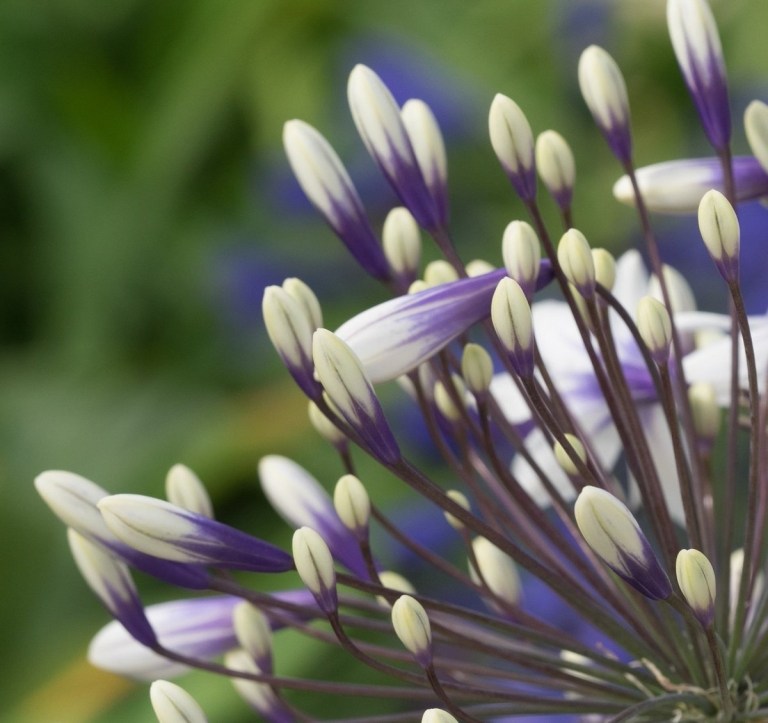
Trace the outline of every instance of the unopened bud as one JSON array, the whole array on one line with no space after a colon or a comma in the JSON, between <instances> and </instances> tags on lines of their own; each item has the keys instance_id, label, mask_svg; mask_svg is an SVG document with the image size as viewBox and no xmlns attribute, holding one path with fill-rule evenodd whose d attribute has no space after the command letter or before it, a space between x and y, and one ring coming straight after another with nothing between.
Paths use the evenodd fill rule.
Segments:
<instances>
[{"instance_id":1,"label":"unopened bud","mask_svg":"<svg viewBox=\"0 0 768 723\"><path fill-rule=\"evenodd\" d=\"M471 542L480 577L492 594L508 605L515 606L520 603L522 589L518 572L513 560L504 552L483 537L477 537ZM470 573L475 573L471 566Z\"/></svg>"},{"instance_id":2,"label":"unopened bud","mask_svg":"<svg viewBox=\"0 0 768 723\"><path fill-rule=\"evenodd\" d=\"M461 364L462 375L467 388L476 396L481 396L486 394L490 386L493 376L493 362L488 352L480 345L473 343L467 343L463 350Z\"/></svg>"},{"instance_id":3,"label":"unopened bud","mask_svg":"<svg viewBox=\"0 0 768 723\"><path fill-rule=\"evenodd\" d=\"M659 364L667 364L672 336L672 330L670 316L664 304L653 297L645 296L639 300L637 311L637 323L639 334L654 360Z\"/></svg>"},{"instance_id":4,"label":"unopened bud","mask_svg":"<svg viewBox=\"0 0 768 723\"><path fill-rule=\"evenodd\" d=\"M383 226L382 239L384 253L391 268L398 274L411 281L416 278L420 261L422 245L420 231L417 223L412 214L404 207L396 207L390 211L386 218Z\"/></svg>"},{"instance_id":5,"label":"unopened bud","mask_svg":"<svg viewBox=\"0 0 768 723\"><path fill-rule=\"evenodd\" d=\"M548 130L541 133L536 140L535 151L536 166L540 177L559 207L564 210L570 206L575 182L575 162L571 148L562 136L554 130Z\"/></svg>"},{"instance_id":6,"label":"unopened bud","mask_svg":"<svg viewBox=\"0 0 768 723\"><path fill-rule=\"evenodd\" d=\"M502 241L502 254L507 274L519 284L529 299L535 290L540 267L541 256L540 241L533 228L526 221L513 221L506 226Z\"/></svg>"},{"instance_id":7,"label":"unopened bud","mask_svg":"<svg viewBox=\"0 0 768 723\"><path fill-rule=\"evenodd\" d=\"M466 273L469 278L483 275L493 271L497 268L485 259L474 259L467 262L465 269Z\"/></svg>"},{"instance_id":8,"label":"unopened bud","mask_svg":"<svg viewBox=\"0 0 768 723\"><path fill-rule=\"evenodd\" d=\"M163 680L156 680L150 687L150 700L158 723L207 723L207 718L199 705L189 693L176 684Z\"/></svg>"},{"instance_id":9,"label":"unopened bud","mask_svg":"<svg viewBox=\"0 0 768 723\"><path fill-rule=\"evenodd\" d=\"M272 672L272 632L269 622L264 614L257 608L249 602L241 602L236 605L233 611L233 626L240 646L248 652L260 669L266 672Z\"/></svg>"},{"instance_id":10,"label":"unopened bud","mask_svg":"<svg viewBox=\"0 0 768 723\"><path fill-rule=\"evenodd\" d=\"M450 383L454 389L449 389L442 381L438 381L435 385L434 390L434 400L437 407L441 414L448 420L452 422L459 422L462 418L462 408L457 403L463 404L466 394L466 390L462 378L456 375L452 375Z\"/></svg>"},{"instance_id":11,"label":"unopened bud","mask_svg":"<svg viewBox=\"0 0 768 723\"><path fill-rule=\"evenodd\" d=\"M752 152L757 159L764 170L768 173L768 105L764 102L755 100L750 103L745 112L744 120L746 135Z\"/></svg>"},{"instance_id":12,"label":"unopened bud","mask_svg":"<svg viewBox=\"0 0 768 723\"><path fill-rule=\"evenodd\" d=\"M610 292L613 288L616 276L616 263L612 254L604 248L596 248L592 250L592 255L595 272L595 282Z\"/></svg>"},{"instance_id":13,"label":"unopened bud","mask_svg":"<svg viewBox=\"0 0 768 723\"><path fill-rule=\"evenodd\" d=\"M712 384L705 382L698 382L691 385L688 390L688 396L696 435L709 445L713 443L719 431L721 423L721 411L717 401L716 390Z\"/></svg>"},{"instance_id":14,"label":"unopened bud","mask_svg":"<svg viewBox=\"0 0 768 723\"><path fill-rule=\"evenodd\" d=\"M679 551L676 561L676 577L683 596L698 620L705 627L710 625L714 617L716 585L714 570L708 558L698 550L692 549Z\"/></svg>"},{"instance_id":15,"label":"unopened bud","mask_svg":"<svg viewBox=\"0 0 768 723\"><path fill-rule=\"evenodd\" d=\"M445 493L451 500L469 512L471 508L469 501L463 493L457 490L449 490ZM451 513L445 512L445 518L449 525L459 532L465 528L465 524Z\"/></svg>"},{"instance_id":16,"label":"unopened bud","mask_svg":"<svg viewBox=\"0 0 768 723\"><path fill-rule=\"evenodd\" d=\"M414 598L409 595L403 595L392 605L392 623L397 636L406 649L411 652L420 664L425 667L431 663L432 657L432 643L431 626L426 612L422 605Z\"/></svg>"},{"instance_id":17,"label":"unopened bud","mask_svg":"<svg viewBox=\"0 0 768 723\"><path fill-rule=\"evenodd\" d=\"M579 476L580 472L569 451L557 440L554 445L554 454L557 461L561 468L570 476ZM579 438L572 434L566 433L565 435L571 447L574 454L580 459L582 463L586 464L587 460L587 456L585 448Z\"/></svg>"},{"instance_id":18,"label":"unopened bud","mask_svg":"<svg viewBox=\"0 0 768 723\"><path fill-rule=\"evenodd\" d=\"M166 477L166 496L170 503L208 517L213 517L213 509L211 500L203 484L194 472L183 464L175 464L169 471Z\"/></svg>"},{"instance_id":19,"label":"unopened bud","mask_svg":"<svg viewBox=\"0 0 768 723\"><path fill-rule=\"evenodd\" d=\"M365 487L356 476L348 474L341 477L336 484L333 497L335 510L344 525L359 537L367 536L369 522L371 511L371 505L369 496Z\"/></svg>"},{"instance_id":20,"label":"unopened bud","mask_svg":"<svg viewBox=\"0 0 768 723\"><path fill-rule=\"evenodd\" d=\"M589 299L594 295L596 278L595 266L590 247L584 235L576 229L569 229L561 238L557 250L557 259L567 280L575 287L584 298Z\"/></svg>"},{"instance_id":21,"label":"unopened bud","mask_svg":"<svg viewBox=\"0 0 768 723\"><path fill-rule=\"evenodd\" d=\"M699 204L698 214L699 228L705 244L710 254L722 276L729 281L735 280L738 274L738 264L740 240L740 234L739 223L734 209L723 194L713 189L706 193Z\"/></svg>"},{"instance_id":22,"label":"unopened bud","mask_svg":"<svg viewBox=\"0 0 768 723\"><path fill-rule=\"evenodd\" d=\"M489 114L489 128L491 143L496 155L514 188L523 201L532 201L536 194L536 185L533 134L525 114L513 100L501 94L497 94L492 102Z\"/></svg>"},{"instance_id":23,"label":"unopened bud","mask_svg":"<svg viewBox=\"0 0 768 723\"><path fill-rule=\"evenodd\" d=\"M421 719L421 723L458 723L457 719L447 712L441 709L433 708L425 711Z\"/></svg>"},{"instance_id":24,"label":"unopened bud","mask_svg":"<svg viewBox=\"0 0 768 723\"><path fill-rule=\"evenodd\" d=\"M338 605L336 586L336 577L332 555L326 543L317 532L307 527L302 527L294 532L292 543L293 560L297 571L304 585L310 590L321 609L327 613L334 612Z\"/></svg>"},{"instance_id":25,"label":"unopened bud","mask_svg":"<svg viewBox=\"0 0 768 723\"><path fill-rule=\"evenodd\" d=\"M516 372L521 376L528 377L533 373L534 359L533 349L534 343L531 310L524 293L519 284L511 278L505 277L498 284L491 301L491 320L497 335L508 352Z\"/></svg>"},{"instance_id":26,"label":"unopened bud","mask_svg":"<svg viewBox=\"0 0 768 723\"><path fill-rule=\"evenodd\" d=\"M343 445L347 442L347 437L339 429L320 409L313 401L310 401L308 407L308 416L311 424L321 437L331 444L337 447Z\"/></svg>"}]
</instances>

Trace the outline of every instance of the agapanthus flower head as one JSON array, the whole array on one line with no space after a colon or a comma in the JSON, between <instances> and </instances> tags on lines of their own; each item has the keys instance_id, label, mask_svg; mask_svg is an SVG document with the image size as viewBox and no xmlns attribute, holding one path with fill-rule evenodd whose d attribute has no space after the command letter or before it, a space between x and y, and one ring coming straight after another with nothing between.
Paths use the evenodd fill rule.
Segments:
<instances>
[{"instance_id":1,"label":"agapanthus flower head","mask_svg":"<svg viewBox=\"0 0 768 723\"><path fill-rule=\"evenodd\" d=\"M747 317L739 272L741 251L740 202L767 195L768 105L751 104L744 121L754 156L732 157L723 57L712 14L705 0L669 0L668 15L673 45L716 158L670 161L640 170L633 166L628 93L617 63L599 46L585 49L575 79L623 174L613 193L636 206L649 270L639 249L607 250L620 238L594 238L587 215L573 228L574 161L567 141L553 130L535 137L523 110L503 93L494 97L489 114L490 143L525 209L526 218L511 218L499 242L504 267L462 259L464 239L454 245L448 224L446 153L435 115L418 99L399 106L376 73L364 66L354 67L347 89L352 113L363 143L401 201L384 222L381 245L342 163L319 133L300 120L285 124L288 159L308 197L365 270L386 285L395 297L359 312L334 331L324 328L320 300L297 278L265 290L264 321L276 352L309 401L309 419L339 463L336 473L318 478L289 458L268 454L257 466L265 498L294 531L291 552L214 518L212 502L195 472L178 464L168 473L166 500L107 491L74 473L47 471L34 481L41 496L66 526L78 568L114 619L94 638L88 655L95 666L154 682L151 697L160 723L202 722L205 715L189 694L165 679L196 667L227 678L258 717L276 723L322 718L443 723L506 720L521 716L589 721L768 721L768 598L764 570L768 554L768 398L768 316ZM705 244L712 258L711 284L721 284L725 313L699 312L686 273L665 264L665 239L656 235L655 212L698 214L699 232L688 243ZM345 677L324 657L306 678L282 674L281 651L285 628L368 669ZM143 607L131 570L147 571L172 587L210 592ZM537 202L536 171L553 200L558 219L548 223ZM442 256L422 266L421 251L429 236ZM398 379L401 397L380 395L378 384ZM421 427L412 426L404 407L416 408Z\"/></svg>"}]
</instances>

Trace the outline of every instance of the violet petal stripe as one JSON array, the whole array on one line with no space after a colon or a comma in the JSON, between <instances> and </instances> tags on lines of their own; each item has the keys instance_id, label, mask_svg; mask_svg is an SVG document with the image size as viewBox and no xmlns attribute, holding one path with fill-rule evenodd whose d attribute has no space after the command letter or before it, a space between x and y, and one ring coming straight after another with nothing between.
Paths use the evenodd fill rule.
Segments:
<instances>
[{"instance_id":1,"label":"violet petal stripe","mask_svg":"<svg viewBox=\"0 0 768 723\"><path fill-rule=\"evenodd\" d=\"M654 600L666 599L673 591L668 577L661 567L654 553L646 541L644 539L645 554L644 559L638 560L620 551L619 552L624 569L611 566L615 573L641 593Z\"/></svg>"},{"instance_id":2,"label":"violet petal stripe","mask_svg":"<svg viewBox=\"0 0 768 723\"><path fill-rule=\"evenodd\" d=\"M489 315L491 299L497 284L506 274L502 268L482 275L459 280L390 300L362 312L346 322L335 333L349 345L362 362L371 381L377 383L394 379L410 371L442 349L471 326ZM549 261L543 261L536 288L542 288L553 278Z\"/></svg>"}]
</instances>

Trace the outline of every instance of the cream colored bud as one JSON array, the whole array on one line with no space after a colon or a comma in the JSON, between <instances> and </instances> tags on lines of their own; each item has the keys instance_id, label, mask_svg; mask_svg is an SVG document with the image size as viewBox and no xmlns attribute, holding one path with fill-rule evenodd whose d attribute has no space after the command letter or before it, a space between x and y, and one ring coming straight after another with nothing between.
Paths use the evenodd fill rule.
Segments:
<instances>
[{"instance_id":1,"label":"cream colored bud","mask_svg":"<svg viewBox=\"0 0 768 723\"><path fill-rule=\"evenodd\" d=\"M508 224L504 232L502 242L502 255L507 274L521 286L528 297L532 296L539 273L541 257L540 241L534 229L527 222L515 220Z\"/></svg>"},{"instance_id":2,"label":"cream colored bud","mask_svg":"<svg viewBox=\"0 0 768 723\"><path fill-rule=\"evenodd\" d=\"M272 631L268 620L262 612L249 602L241 602L234 607L233 614L233 626L240 646L246 650L261 668L270 668L272 655Z\"/></svg>"},{"instance_id":3,"label":"cream colored bud","mask_svg":"<svg viewBox=\"0 0 768 723\"><path fill-rule=\"evenodd\" d=\"M534 142L532 130L525 115L518 105L511 99L501 94L497 94L492 102L489 114L489 130L491 142L497 157L508 174L520 175L532 169L534 164Z\"/></svg>"},{"instance_id":4,"label":"cream colored bud","mask_svg":"<svg viewBox=\"0 0 768 723\"><path fill-rule=\"evenodd\" d=\"M452 422L457 422L461 420L463 411L461 407L456 405L457 400L463 404L466 396L466 389L462 378L454 374L451 378L451 383L453 386L453 390L449 390L442 381L436 382L434 389L434 400L437 407L441 414L448 420Z\"/></svg>"},{"instance_id":5,"label":"cream colored bud","mask_svg":"<svg viewBox=\"0 0 768 723\"><path fill-rule=\"evenodd\" d=\"M567 142L560 134L553 130L546 130L540 134L536 140L535 151L536 167L541 180L561 207L568 206L575 181L575 161L571 148Z\"/></svg>"},{"instance_id":6,"label":"cream colored bud","mask_svg":"<svg viewBox=\"0 0 768 723\"><path fill-rule=\"evenodd\" d=\"M653 297L645 296L639 300L636 317L639 334L656 362L662 364L667 362L672 338L672 329L670 316L664 304Z\"/></svg>"},{"instance_id":7,"label":"cream colored bud","mask_svg":"<svg viewBox=\"0 0 768 723\"><path fill-rule=\"evenodd\" d=\"M292 540L292 553L296 569L303 583L314 595L318 603L325 612L329 612L337 607L336 588L336 577L332 555L326 543L317 532L307 527L302 527L295 531Z\"/></svg>"},{"instance_id":8,"label":"cream colored bud","mask_svg":"<svg viewBox=\"0 0 768 723\"><path fill-rule=\"evenodd\" d=\"M513 560L504 552L483 537L476 537L472 543L472 548L482 580L490 591L506 604L514 606L520 603L522 589L518 572ZM471 566L469 572L473 572Z\"/></svg>"},{"instance_id":9,"label":"cream colored bud","mask_svg":"<svg viewBox=\"0 0 768 723\"><path fill-rule=\"evenodd\" d=\"M457 719L452 716L452 715L441 709L433 708L425 711L421 719L421 723L458 723Z\"/></svg>"},{"instance_id":10,"label":"cream colored bud","mask_svg":"<svg viewBox=\"0 0 768 723\"><path fill-rule=\"evenodd\" d=\"M716 588L715 574L712 565L706 556L698 550L692 549L679 551L676 561L676 577L683 596L690 606L694 614L704 627L713 622Z\"/></svg>"},{"instance_id":11,"label":"cream colored bud","mask_svg":"<svg viewBox=\"0 0 768 723\"><path fill-rule=\"evenodd\" d=\"M416 593L415 587L404 577L397 572L385 570L379 573L379 581L382 587L394 592L402 594L415 595ZM389 608L390 604L384 596L377 596L376 600L381 607Z\"/></svg>"},{"instance_id":12,"label":"cream colored bud","mask_svg":"<svg viewBox=\"0 0 768 723\"><path fill-rule=\"evenodd\" d=\"M612 57L601 47L593 45L582 51L578 66L578 77L581 93L595 120L602 130L610 131L620 127L627 127L629 123L629 105L625 81L618 66Z\"/></svg>"},{"instance_id":13,"label":"cream colored bud","mask_svg":"<svg viewBox=\"0 0 768 723\"><path fill-rule=\"evenodd\" d=\"M519 284L511 278L505 277L498 284L492 298L491 307L491 317L494 328L500 340L510 354L518 375L530 375L533 370L533 332L531 310L525 295Z\"/></svg>"},{"instance_id":14,"label":"cream colored bud","mask_svg":"<svg viewBox=\"0 0 768 723\"><path fill-rule=\"evenodd\" d=\"M310 401L308 405L308 417L313 427L321 437L332 445L337 446L346 442L347 438L338 428L320 409L314 402Z\"/></svg>"},{"instance_id":15,"label":"cream colored bud","mask_svg":"<svg viewBox=\"0 0 768 723\"><path fill-rule=\"evenodd\" d=\"M416 221L410 212L405 207L398 207L391 210L387 216L383 225L382 240L384 254L390 266L396 273L406 275L416 275L420 263L422 244L420 231Z\"/></svg>"},{"instance_id":16,"label":"cream colored bud","mask_svg":"<svg viewBox=\"0 0 768 723\"><path fill-rule=\"evenodd\" d=\"M590 247L584 235L576 229L569 229L561 238L557 250L557 259L566 278L585 298L591 298L594 293L596 276L594 262Z\"/></svg>"},{"instance_id":17,"label":"cream colored bud","mask_svg":"<svg viewBox=\"0 0 768 723\"><path fill-rule=\"evenodd\" d=\"M468 262L465 267L465 270L468 277L476 277L490 272L495 270L495 267L489 262L483 259L473 259Z\"/></svg>"},{"instance_id":18,"label":"cream colored bud","mask_svg":"<svg viewBox=\"0 0 768 723\"><path fill-rule=\"evenodd\" d=\"M471 510L471 506L466 496L461 492L457 490L449 490L445 493L451 500L469 512ZM451 513L445 512L444 514L445 518L449 525L458 531L465 529L465 524Z\"/></svg>"},{"instance_id":19,"label":"cream colored bud","mask_svg":"<svg viewBox=\"0 0 768 723\"><path fill-rule=\"evenodd\" d=\"M150 700L158 723L206 723L207 719L202 709L190 694L178 685L164 680L156 680L150 687Z\"/></svg>"},{"instance_id":20,"label":"cream colored bud","mask_svg":"<svg viewBox=\"0 0 768 723\"><path fill-rule=\"evenodd\" d=\"M428 105L419 99L411 99L404 104L401 111L401 116L412 145L420 171L428 187L432 189L444 187L447 180L447 158L443 138L434 115Z\"/></svg>"},{"instance_id":21,"label":"cream colored bud","mask_svg":"<svg viewBox=\"0 0 768 723\"><path fill-rule=\"evenodd\" d=\"M367 535L368 526L371 512L371 505L369 496L365 487L356 476L348 474L341 477L335 485L333 499L335 509L344 526L355 533Z\"/></svg>"},{"instance_id":22,"label":"cream colored bud","mask_svg":"<svg viewBox=\"0 0 768 723\"><path fill-rule=\"evenodd\" d=\"M768 173L768 105L764 102L755 100L750 103L746 109L744 119L746 135L752 152L764 170Z\"/></svg>"},{"instance_id":23,"label":"cream colored bud","mask_svg":"<svg viewBox=\"0 0 768 723\"><path fill-rule=\"evenodd\" d=\"M409 595L403 595L392 605L392 623L397 636L406 649L414 655L421 664L427 664L432 660L431 645L432 639L430 622L426 612L422 605L414 598Z\"/></svg>"},{"instance_id":24,"label":"cream colored bud","mask_svg":"<svg viewBox=\"0 0 768 723\"><path fill-rule=\"evenodd\" d=\"M298 278L292 277L284 280L282 287L290 296L296 300L303 309L313 328L316 329L323 326L323 321L322 312L319 301L310 287Z\"/></svg>"},{"instance_id":25,"label":"cream colored bud","mask_svg":"<svg viewBox=\"0 0 768 723\"><path fill-rule=\"evenodd\" d=\"M165 483L166 491L166 496L169 502L178 506L209 518L213 518L213 508L211 500L202 482L193 471L183 464L175 464L167 474Z\"/></svg>"},{"instance_id":26,"label":"cream colored bud","mask_svg":"<svg viewBox=\"0 0 768 723\"><path fill-rule=\"evenodd\" d=\"M422 279L417 279L410 284L408 288L408 294L413 294L421 292L426 290L431 287Z\"/></svg>"},{"instance_id":27,"label":"cream colored bud","mask_svg":"<svg viewBox=\"0 0 768 723\"><path fill-rule=\"evenodd\" d=\"M612 290L615 282L616 272L616 264L614 256L608 251L602 248L592 249L592 255L595 272L595 277L596 283L600 285L608 291Z\"/></svg>"},{"instance_id":28,"label":"cream colored bud","mask_svg":"<svg viewBox=\"0 0 768 723\"><path fill-rule=\"evenodd\" d=\"M554 445L554 454L557 461L561 468L570 476L579 476L580 473L576 464L569 453L559 441L556 441ZM566 432L565 436L573 449L573 451L580 460L585 464L587 463L587 456L585 448L579 438L572 434Z\"/></svg>"},{"instance_id":29,"label":"cream colored bud","mask_svg":"<svg viewBox=\"0 0 768 723\"><path fill-rule=\"evenodd\" d=\"M489 353L480 345L473 343L467 343L463 350L461 364L462 376L467 387L474 395L483 395L488 391L493 375L493 362Z\"/></svg>"},{"instance_id":30,"label":"cream colored bud","mask_svg":"<svg viewBox=\"0 0 768 723\"><path fill-rule=\"evenodd\" d=\"M457 272L449 262L443 259L438 259L427 264L424 270L423 278L429 288L456 281L459 277Z\"/></svg>"},{"instance_id":31,"label":"cream colored bud","mask_svg":"<svg viewBox=\"0 0 768 723\"><path fill-rule=\"evenodd\" d=\"M274 347L289 367L300 367L311 357L312 337L312 322L303 305L281 287L268 285L264 292L262 304L263 316L268 335Z\"/></svg>"},{"instance_id":32,"label":"cream colored bud","mask_svg":"<svg viewBox=\"0 0 768 723\"><path fill-rule=\"evenodd\" d=\"M713 188L704 195L699 205L698 213L699 229L705 244L713 260L721 264L738 259L740 240L739 224L735 211L724 195Z\"/></svg>"},{"instance_id":33,"label":"cream colored bud","mask_svg":"<svg viewBox=\"0 0 768 723\"><path fill-rule=\"evenodd\" d=\"M663 276L670 299L671 313L676 314L689 311L695 311L697 307L693 292L685 277L679 271L668 265L663 265ZM648 291L649 295L659 300L664 301L659 280L655 274L650 279Z\"/></svg>"},{"instance_id":34,"label":"cream colored bud","mask_svg":"<svg viewBox=\"0 0 768 723\"><path fill-rule=\"evenodd\" d=\"M704 382L698 382L691 385L688 390L688 396L691 409L694 427L696 435L711 443L717 436L720 428L722 416L717 400L716 390L712 384Z\"/></svg>"}]
</instances>

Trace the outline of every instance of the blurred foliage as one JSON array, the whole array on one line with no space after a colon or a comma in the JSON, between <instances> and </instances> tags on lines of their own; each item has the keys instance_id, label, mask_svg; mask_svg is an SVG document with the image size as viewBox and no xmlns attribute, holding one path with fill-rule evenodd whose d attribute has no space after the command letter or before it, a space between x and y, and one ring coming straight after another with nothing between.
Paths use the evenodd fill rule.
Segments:
<instances>
[{"instance_id":1,"label":"blurred foliage","mask_svg":"<svg viewBox=\"0 0 768 723\"><path fill-rule=\"evenodd\" d=\"M266 508L254 477L257 458L268 452L289 453L330 486L340 470L307 427L302 399L280 368L259 321L261 288L288 275L302 276L322 297L330 327L382 294L365 281L291 183L280 148L281 125L289 117L303 117L323 131L346 159L377 224L394 201L365 158L344 103L345 76L356 61L372 64L399 93L417 92L433 104L448 139L455 238L462 256L498 259L501 230L520 211L486 142L486 110L497 89L517 99L537 130L555 126L573 142L579 170L576 219L595 244L621 248L632 212L604 200L617 173L578 96L574 64L583 46L598 41L614 53L628 76L640 164L705 150L667 42L662 0L407 0L108 0L4 0L0 5L0 451L0 540L2 544L0 658L6 661L0 717L21 722L100 723L151 719L145 689L91 669L83 659L87 639L107 617L79 579L66 549L63 531L34 493L30 480L43 468L71 468L112 490L161 494L164 473L175 461L186 461L209 485L222 519L284 542L288 533ZM731 72L737 81L736 112L762 90L768 4L757 0L716 3ZM247 720L246 709L227 686L192 675L189 685L214 720ZM316 665L316 658L286 640L279 649L280 669L298 675ZM147 600L162 599L161 591L142 580ZM393 486L378 484L376 499L393 498ZM379 482L371 465L369 484Z\"/></svg>"}]
</instances>

